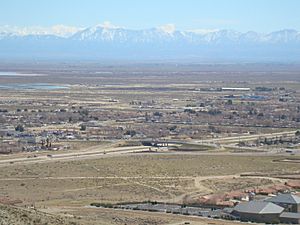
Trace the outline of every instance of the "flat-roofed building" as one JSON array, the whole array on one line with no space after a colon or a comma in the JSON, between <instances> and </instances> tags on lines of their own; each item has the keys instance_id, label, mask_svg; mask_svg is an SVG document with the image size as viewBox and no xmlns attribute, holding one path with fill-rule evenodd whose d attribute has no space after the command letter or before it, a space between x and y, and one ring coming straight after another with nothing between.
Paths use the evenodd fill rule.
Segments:
<instances>
[{"instance_id":1,"label":"flat-roofed building","mask_svg":"<svg viewBox=\"0 0 300 225\"><path fill-rule=\"evenodd\" d=\"M238 87L222 87L221 90L224 91L250 91L251 89L250 88Z\"/></svg>"}]
</instances>

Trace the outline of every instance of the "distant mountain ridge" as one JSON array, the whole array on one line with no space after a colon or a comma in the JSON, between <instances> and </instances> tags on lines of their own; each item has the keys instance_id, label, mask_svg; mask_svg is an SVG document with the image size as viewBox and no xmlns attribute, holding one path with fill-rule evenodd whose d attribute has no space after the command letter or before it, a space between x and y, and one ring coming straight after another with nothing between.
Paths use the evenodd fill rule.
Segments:
<instances>
[{"instance_id":1,"label":"distant mountain ridge","mask_svg":"<svg viewBox=\"0 0 300 225\"><path fill-rule=\"evenodd\" d=\"M279 43L296 42L300 43L300 32L290 29L278 31L272 33L266 34L262 34L255 32L251 32L243 33L230 30L222 30L209 32L200 34L193 32L182 31L166 32L160 29L155 28L146 30L129 30L121 28L111 29L100 27L92 27L79 32L72 36L71 39L79 40L84 41L110 41L129 42L127 41L136 42L143 42L141 43L160 41L164 42L169 41L184 41L188 43L198 44L217 43L227 42L229 41L239 43L247 42L258 43L268 43L272 44Z\"/></svg>"},{"instance_id":2,"label":"distant mountain ridge","mask_svg":"<svg viewBox=\"0 0 300 225\"><path fill-rule=\"evenodd\" d=\"M77 32L70 36L65 37L47 34L35 34L21 35L17 33L9 32L0 32L0 57L5 58L5 57L12 58L16 57L25 58L63 58L94 59L161 59L187 59L191 58L208 60L212 59L227 60L233 60L237 59L244 60L288 60L295 61L300 59L300 31L289 29L264 34L251 31L244 33L231 30L220 30L196 33L192 31L165 30L160 28L156 28L140 30L133 30L116 27L107 27L98 25Z\"/></svg>"}]
</instances>

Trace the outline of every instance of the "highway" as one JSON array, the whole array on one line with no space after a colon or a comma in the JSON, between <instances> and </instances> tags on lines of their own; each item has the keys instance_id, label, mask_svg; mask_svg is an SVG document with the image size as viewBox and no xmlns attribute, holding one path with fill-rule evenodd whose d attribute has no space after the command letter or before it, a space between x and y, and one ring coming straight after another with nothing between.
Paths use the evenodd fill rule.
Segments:
<instances>
[{"instance_id":1,"label":"highway","mask_svg":"<svg viewBox=\"0 0 300 225\"><path fill-rule=\"evenodd\" d=\"M42 163L54 161L79 160L88 159L92 159L108 157L112 157L124 155L141 154L154 154L149 151L149 146L140 146L120 147L116 147L99 145L87 148L81 151L71 151L66 153L54 152L48 152L48 156L45 152L38 153L20 154L13 155L13 158L8 158L4 156L0 156L0 167L12 165L20 165L36 163ZM257 155L290 155L285 152L284 149L280 151L276 150L270 151L271 150L263 151L263 149L248 147L241 148L233 145L225 144L223 147L242 149L246 151L254 151L245 153L241 152L232 153L228 152L213 151L201 151L197 152L179 151L174 152L172 151L168 151L166 147L158 149L157 154L179 154L202 155L242 155L246 156ZM248 135L237 137L229 137L210 139L205 140L179 141L172 141L172 143L181 144L216 145L216 143L225 142L229 142L231 143L235 141L246 140L254 140L260 137L268 137L268 138L285 135L290 136L295 134L295 131L287 131L289 132L284 132L255 135ZM298 154L300 154L300 151L294 151Z\"/></svg>"},{"instance_id":2,"label":"highway","mask_svg":"<svg viewBox=\"0 0 300 225\"><path fill-rule=\"evenodd\" d=\"M40 154L35 154L36 157L19 157L16 154L16 158L4 159L6 158L0 158L0 167L3 166L11 165L16 164L21 164L40 163L52 161L76 160L83 159L90 159L94 158L114 156L123 154L128 153L132 153L148 151L150 147L140 146L126 147L110 148L106 148L106 150L104 146L98 146L98 148L93 147L95 150L86 151L80 152L75 152L73 151L69 153L64 153L60 154L60 153L44 155Z\"/></svg>"}]
</instances>

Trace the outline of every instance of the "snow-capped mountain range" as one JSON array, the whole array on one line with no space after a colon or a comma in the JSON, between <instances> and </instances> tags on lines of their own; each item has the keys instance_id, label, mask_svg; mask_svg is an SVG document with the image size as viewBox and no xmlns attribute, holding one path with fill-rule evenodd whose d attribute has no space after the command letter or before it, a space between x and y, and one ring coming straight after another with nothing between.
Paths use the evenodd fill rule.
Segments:
<instances>
[{"instance_id":1,"label":"snow-capped mountain range","mask_svg":"<svg viewBox=\"0 0 300 225\"><path fill-rule=\"evenodd\" d=\"M296 60L300 59L300 32L292 29L288 29L265 34L251 31L244 33L231 30L185 31L179 31L170 25L157 28L140 30L134 30L113 26L109 26L104 24L84 29L71 28L63 26L59 26L54 29L33 31L29 29L26 30L0 29L0 57L17 57L72 58L87 58L91 59L95 58L113 58L160 59L190 58L209 59L217 58L222 59L233 59L237 58L247 60L258 59L256 60L264 59L268 60L277 59L287 59Z\"/></svg>"},{"instance_id":2,"label":"snow-capped mountain range","mask_svg":"<svg viewBox=\"0 0 300 225\"><path fill-rule=\"evenodd\" d=\"M191 31L175 31L169 32L160 28L156 28L145 30L130 30L122 28L106 28L102 26L97 26L85 29L74 34L71 38L72 40L89 41L103 41L124 43L125 42L145 43L160 42L169 42L184 41L188 43L197 44L230 42L241 43L247 42L256 43L270 43L272 44L277 43L300 42L300 32L290 29L278 31L267 34L263 34L251 31L244 33L238 32L231 30L226 30L208 31L203 33L199 33Z\"/></svg>"}]
</instances>

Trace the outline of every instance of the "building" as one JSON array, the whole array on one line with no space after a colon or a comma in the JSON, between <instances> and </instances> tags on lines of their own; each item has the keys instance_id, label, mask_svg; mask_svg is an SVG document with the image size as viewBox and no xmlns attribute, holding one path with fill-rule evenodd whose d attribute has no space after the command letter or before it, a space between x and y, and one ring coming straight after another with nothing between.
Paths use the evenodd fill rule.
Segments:
<instances>
[{"instance_id":1,"label":"building","mask_svg":"<svg viewBox=\"0 0 300 225\"><path fill-rule=\"evenodd\" d=\"M238 87L222 87L221 90L224 91L250 91L251 89L250 88Z\"/></svg>"},{"instance_id":2,"label":"building","mask_svg":"<svg viewBox=\"0 0 300 225\"><path fill-rule=\"evenodd\" d=\"M283 212L280 216L280 221L281 223L290 224L300 224L300 213L299 213Z\"/></svg>"},{"instance_id":3,"label":"building","mask_svg":"<svg viewBox=\"0 0 300 225\"><path fill-rule=\"evenodd\" d=\"M286 212L300 213L300 197L297 196L292 194L280 194L276 196L265 200L267 202L271 202L280 206L284 208Z\"/></svg>"},{"instance_id":4,"label":"building","mask_svg":"<svg viewBox=\"0 0 300 225\"><path fill-rule=\"evenodd\" d=\"M242 221L247 222L269 223L278 223L280 222L279 218L280 214L284 211L284 208L275 204L271 202L259 201L251 201L249 202L241 203L234 207L232 214L234 216Z\"/></svg>"}]
</instances>

